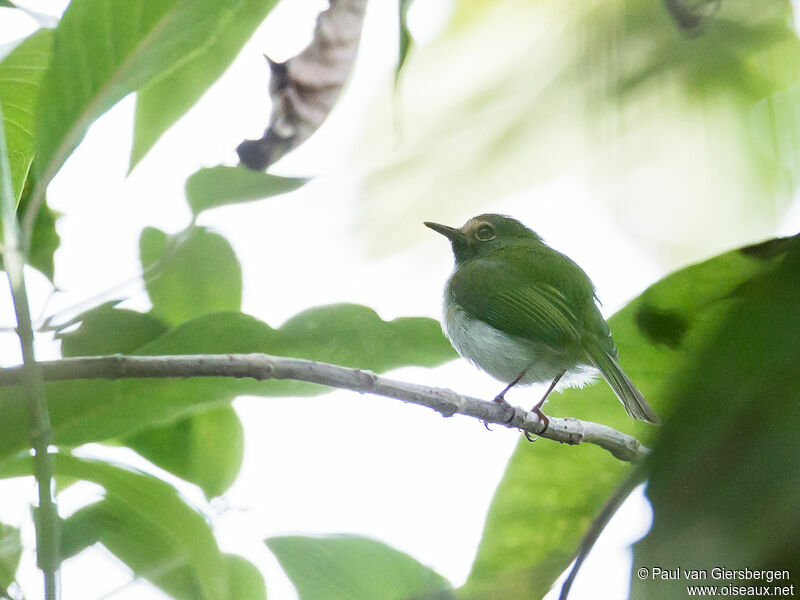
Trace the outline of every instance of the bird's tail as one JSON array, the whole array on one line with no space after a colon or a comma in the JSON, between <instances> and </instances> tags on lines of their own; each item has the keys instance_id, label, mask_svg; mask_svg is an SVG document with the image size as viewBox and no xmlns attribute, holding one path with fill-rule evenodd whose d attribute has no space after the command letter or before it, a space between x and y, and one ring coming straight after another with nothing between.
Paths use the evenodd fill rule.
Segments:
<instances>
[{"instance_id":1,"label":"bird's tail","mask_svg":"<svg viewBox=\"0 0 800 600\"><path fill-rule=\"evenodd\" d=\"M603 376L623 404L626 411L631 418L645 421L655 424L660 424L660 419L646 401L641 393L619 365L615 358L595 341L585 340L586 351L590 360Z\"/></svg>"}]
</instances>

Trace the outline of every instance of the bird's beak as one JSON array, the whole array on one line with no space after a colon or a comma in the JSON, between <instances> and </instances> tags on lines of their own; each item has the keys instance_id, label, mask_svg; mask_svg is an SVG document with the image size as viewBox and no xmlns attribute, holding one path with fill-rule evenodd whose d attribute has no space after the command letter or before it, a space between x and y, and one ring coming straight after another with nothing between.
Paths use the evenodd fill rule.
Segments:
<instances>
[{"instance_id":1,"label":"bird's beak","mask_svg":"<svg viewBox=\"0 0 800 600\"><path fill-rule=\"evenodd\" d=\"M465 241L465 237L461 229L459 229L431 222L424 222L425 226L445 236L452 242Z\"/></svg>"}]
</instances>

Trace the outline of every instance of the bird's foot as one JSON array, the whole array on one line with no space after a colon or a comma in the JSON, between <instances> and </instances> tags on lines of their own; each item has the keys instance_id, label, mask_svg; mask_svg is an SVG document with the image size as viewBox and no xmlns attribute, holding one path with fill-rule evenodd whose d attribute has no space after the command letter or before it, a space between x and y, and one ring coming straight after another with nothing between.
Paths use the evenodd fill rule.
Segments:
<instances>
[{"instance_id":1,"label":"bird's foot","mask_svg":"<svg viewBox=\"0 0 800 600\"><path fill-rule=\"evenodd\" d=\"M510 416L503 422L506 424L508 424L513 420L515 413L514 407L509 404L505 399L502 393L494 398L493 402L500 404L506 408L510 412ZM487 423L484 419L483 423L487 430L491 431Z\"/></svg>"},{"instance_id":2,"label":"bird's foot","mask_svg":"<svg viewBox=\"0 0 800 600\"><path fill-rule=\"evenodd\" d=\"M536 414L543 426L543 428L537 433L541 434L547 431L549 427L550 421L548 417L542 412L538 405L536 406L530 411ZM526 438L529 442L535 442L538 436L532 436L529 432L525 431L524 434Z\"/></svg>"}]
</instances>

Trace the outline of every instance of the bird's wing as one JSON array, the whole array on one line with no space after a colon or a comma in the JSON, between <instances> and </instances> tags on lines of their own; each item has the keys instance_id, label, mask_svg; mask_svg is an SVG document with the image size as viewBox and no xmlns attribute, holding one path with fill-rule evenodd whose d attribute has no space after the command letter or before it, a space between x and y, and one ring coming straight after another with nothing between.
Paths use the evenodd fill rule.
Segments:
<instances>
[{"instance_id":1,"label":"bird's wing","mask_svg":"<svg viewBox=\"0 0 800 600\"><path fill-rule=\"evenodd\" d=\"M559 289L530 275L522 277L500 261L476 260L459 267L451 281L450 290L457 303L473 316L504 332L527 339L539 341L556 348L563 348L580 340L583 319L573 311L567 298Z\"/></svg>"}]
</instances>

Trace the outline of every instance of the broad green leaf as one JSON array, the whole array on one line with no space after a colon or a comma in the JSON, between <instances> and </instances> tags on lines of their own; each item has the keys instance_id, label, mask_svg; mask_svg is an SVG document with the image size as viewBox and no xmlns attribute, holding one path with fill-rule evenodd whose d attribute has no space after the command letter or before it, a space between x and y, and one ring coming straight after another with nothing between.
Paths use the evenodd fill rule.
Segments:
<instances>
[{"instance_id":1,"label":"broad green leaf","mask_svg":"<svg viewBox=\"0 0 800 600\"><path fill-rule=\"evenodd\" d=\"M101 522L95 530L113 540L110 549L121 547L130 552L124 560L145 562L169 548L174 563L159 565L167 569L185 565L190 573L195 596L211 600L227 600L227 568L210 527L202 515L189 505L172 486L154 477L132 469L94 460L82 459L63 454L55 454L55 466L57 474L97 483L103 487L112 507L120 506L120 511L110 511L111 521ZM32 461L27 457L3 465L3 477L32 474ZM63 544L67 553L77 551L88 542L87 532L93 528L78 528L80 537L77 541L66 539ZM115 519L121 513L137 526L127 528L123 519Z\"/></svg>"},{"instance_id":2,"label":"broad green leaf","mask_svg":"<svg viewBox=\"0 0 800 600\"><path fill-rule=\"evenodd\" d=\"M107 499L83 508L64 520L62 530L62 546L64 557L72 556L94 543L101 543L132 569L135 574L146 579L174 598L181 600L193 600L204 597L199 579L178 548L147 520L120 502ZM225 554L221 556L225 568L228 589L227 598L239 600L265 600L266 594L263 578L253 565L239 556Z\"/></svg>"},{"instance_id":3,"label":"broad green leaf","mask_svg":"<svg viewBox=\"0 0 800 600\"><path fill-rule=\"evenodd\" d=\"M673 380L666 394L674 406L672 418L666 423L651 456L647 491L655 516L650 534L635 546L634 574L642 566L681 571L677 582L653 575L633 578L631 598L656 599L686 597L686 584L752 586L800 586L800 520L796 517L800 498L800 411L797 406L800 383L800 328L796 319L800 311L800 287L796 284L800 268L800 235L784 243L786 253L781 264L739 289L737 305L691 364ZM712 568L789 570L789 578L768 581L762 576L746 579L714 578ZM684 573L689 569L706 570L705 579L688 582ZM765 595L751 592L746 597Z\"/></svg>"},{"instance_id":4,"label":"broad green leaf","mask_svg":"<svg viewBox=\"0 0 800 600\"><path fill-rule=\"evenodd\" d=\"M17 528L0 522L0 589L7 589L11 583L15 580L16 573L23 550L19 528Z\"/></svg>"},{"instance_id":5,"label":"broad green leaf","mask_svg":"<svg viewBox=\"0 0 800 600\"><path fill-rule=\"evenodd\" d=\"M242 167L217 166L217 167L201 169L188 178L186 184L186 197L193 214L196 215L207 209L228 204L252 201L292 191L307 183L306 179L280 177Z\"/></svg>"},{"instance_id":6,"label":"broad green leaf","mask_svg":"<svg viewBox=\"0 0 800 600\"><path fill-rule=\"evenodd\" d=\"M2 107L11 167L11 176L15 198L19 201L34 156L34 117L41 79L50 60L53 41L53 32L49 30L40 30L28 37L0 62L0 103Z\"/></svg>"},{"instance_id":7,"label":"broad green leaf","mask_svg":"<svg viewBox=\"0 0 800 600\"><path fill-rule=\"evenodd\" d=\"M306 310L276 329L242 313L217 313L204 316L180 325L136 352L143 355L262 352L282 356L300 357L380 372L406 365L435 366L455 357L454 351L442 334L438 321L427 318L399 318L389 322L382 321L372 309L356 305L334 305ZM319 394L327 390L321 386L285 380L257 381L223 378L193 378L185 380L166 380L72 381L46 384L56 443L67 446L109 439L136 432L153 425L165 423L214 406L220 406L240 395L278 396ZM26 405L19 386L0 389L0 396L4 417L0 422L0 461L27 446Z\"/></svg>"},{"instance_id":8,"label":"broad green leaf","mask_svg":"<svg viewBox=\"0 0 800 600\"><path fill-rule=\"evenodd\" d=\"M200 412L166 425L152 427L130 436L123 437L121 441L152 462L172 473L201 487L208 498L221 496L233 483L241 467L244 450L244 434L242 424L235 410L230 405Z\"/></svg>"},{"instance_id":9,"label":"broad green leaf","mask_svg":"<svg viewBox=\"0 0 800 600\"><path fill-rule=\"evenodd\" d=\"M410 556L380 542L362 537L341 535L321 537L290 536L268 538L265 543L276 556L297 590L300 600L407 600L435 595L442 598L453 597L446 592L452 588L446 579Z\"/></svg>"},{"instance_id":10,"label":"broad green leaf","mask_svg":"<svg viewBox=\"0 0 800 600\"><path fill-rule=\"evenodd\" d=\"M145 278L145 286L153 306L152 314L173 326L211 312L228 311L238 311L241 305L242 283L241 267L231 246L225 238L204 228L192 228L186 233L171 238L157 229L148 227L143 230L140 239L140 255ZM156 268L157 261L162 261Z\"/></svg>"},{"instance_id":11,"label":"broad green leaf","mask_svg":"<svg viewBox=\"0 0 800 600\"><path fill-rule=\"evenodd\" d=\"M130 163L131 170L158 140L164 132L192 107L195 103L226 69L255 30L275 5L277 0L244 0L234 11L232 16L222 28L216 38L201 51L174 71L167 77L153 82L138 92L134 128L134 137Z\"/></svg>"},{"instance_id":12,"label":"broad green leaf","mask_svg":"<svg viewBox=\"0 0 800 600\"><path fill-rule=\"evenodd\" d=\"M53 58L42 82L36 119L35 146L37 158L36 169L40 185L46 186L81 140L92 122L126 95L165 75L193 58L216 40L242 0L128 0L122 3L111 0L72 0L56 29Z\"/></svg>"},{"instance_id":13,"label":"broad green leaf","mask_svg":"<svg viewBox=\"0 0 800 600\"><path fill-rule=\"evenodd\" d=\"M87 356L94 356L131 353L166 332L167 328L162 321L152 316L130 310L114 308L118 301L111 301L81 314L75 321L80 321L80 326L73 331L56 333L56 338L61 340L61 352L64 357Z\"/></svg>"},{"instance_id":14,"label":"broad green leaf","mask_svg":"<svg viewBox=\"0 0 800 600\"><path fill-rule=\"evenodd\" d=\"M543 441L533 445L522 439L496 492L465 592L479 597L488 588L502 591L504 599L541 597L569 563L583 533L630 468L599 448L584 446L572 448ZM672 420L671 377L695 361L698 350L716 330L727 311L738 302L741 291L778 265L790 242L778 239L730 252L673 273L651 287L611 318L609 322L618 347L623 367L667 424ZM599 422L632 434L648 444L658 437L659 428L630 421L606 383L601 381L585 389L571 389L551 397L544 411L559 416L569 416Z\"/></svg>"},{"instance_id":15,"label":"broad green leaf","mask_svg":"<svg viewBox=\"0 0 800 600\"><path fill-rule=\"evenodd\" d=\"M243 454L243 431L238 416L230 405L201 412L173 422L157 425L119 440L160 467L201 487L208 497L219 496L233 483L241 465ZM67 356L93 356L113 354L129 354L166 333L166 326L153 316L129 310L114 308L115 300L88 311L74 320L81 325L75 331L56 334L62 341L62 355Z\"/></svg>"}]
</instances>

